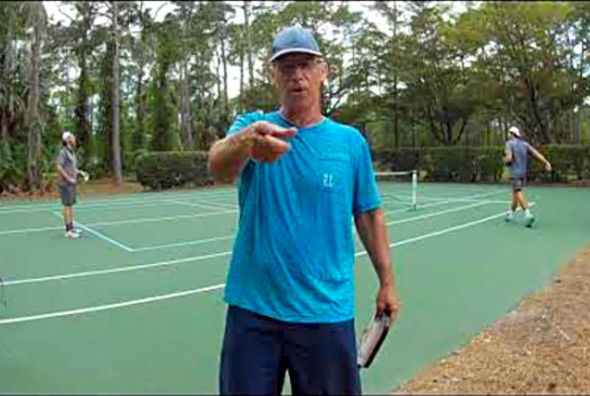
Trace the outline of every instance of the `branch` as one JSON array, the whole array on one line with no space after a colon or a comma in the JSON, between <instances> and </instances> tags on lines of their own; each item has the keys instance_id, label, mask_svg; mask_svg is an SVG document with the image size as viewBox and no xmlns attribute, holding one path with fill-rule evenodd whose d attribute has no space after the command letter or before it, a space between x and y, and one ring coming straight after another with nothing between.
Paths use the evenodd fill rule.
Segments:
<instances>
[{"instance_id":1,"label":"branch","mask_svg":"<svg viewBox=\"0 0 590 396\"><path fill-rule=\"evenodd\" d=\"M62 11L61 7L58 6L58 10L60 13L61 14L66 17L73 23L77 22L73 19L73 18Z\"/></svg>"},{"instance_id":2,"label":"branch","mask_svg":"<svg viewBox=\"0 0 590 396\"><path fill-rule=\"evenodd\" d=\"M155 21L157 16L157 15L162 8L164 6L168 4L165 2L163 2L159 7L154 14L153 20Z\"/></svg>"}]
</instances>

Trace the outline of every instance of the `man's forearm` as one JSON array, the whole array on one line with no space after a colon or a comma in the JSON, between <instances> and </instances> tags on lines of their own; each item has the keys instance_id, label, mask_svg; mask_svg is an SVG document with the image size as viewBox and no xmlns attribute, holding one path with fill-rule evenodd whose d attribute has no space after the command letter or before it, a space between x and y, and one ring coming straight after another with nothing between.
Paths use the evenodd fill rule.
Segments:
<instances>
[{"instance_id":1,"label":"man's forearm","mask_svg":"<svg viewBox=\"0 0 590 396\"><path fill-rule=\"evenodd\" d=\"M379 279L381 286L394 286L394 277L391 264L388 235L383 211L380 209L355 215L355 220L357 231L367 251Z\"/></svg>"},{"instance_id":2,"label":"man's forearm","mask_svg":"<svg viewBox=\"0 0 590 396\"><path fill-rule=\"evenodd\" d=\"M216 142L209 151L208 168L213 175L216 181L222 182L231 183L236 179L246 160L248 159L250 151L250 145L248 141L248 133L247 128L231 136L229 136Z\"/></svg>"},{"instance_id":3,"label":"man's forearm","mask_svg":"<svg viewBox=\"0 0 590 396\"><path fill-rule=\"evenodd\" d=\"M542 162L546 165L550 163L549 162L540 152L536 151L535 150L535 154L536 158Z\"/></svg>"}]
</instances>

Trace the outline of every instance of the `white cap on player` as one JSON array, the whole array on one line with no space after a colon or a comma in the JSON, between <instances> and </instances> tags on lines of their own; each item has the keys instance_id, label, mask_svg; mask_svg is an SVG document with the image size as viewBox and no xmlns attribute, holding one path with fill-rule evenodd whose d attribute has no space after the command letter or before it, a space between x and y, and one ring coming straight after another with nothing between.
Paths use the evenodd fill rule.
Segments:
<instances>
[{"instance_id":1,"label":"white cap on player","mask_svg":"<svg viewBox=\"0 0 590 396\"><path fill-rule=\"evenodd\" d=\"M517 137L521 137L521 135L520 130L515 126L513 126L509 128L508 132L516 136Z\"/></svg>"}]
</instances>

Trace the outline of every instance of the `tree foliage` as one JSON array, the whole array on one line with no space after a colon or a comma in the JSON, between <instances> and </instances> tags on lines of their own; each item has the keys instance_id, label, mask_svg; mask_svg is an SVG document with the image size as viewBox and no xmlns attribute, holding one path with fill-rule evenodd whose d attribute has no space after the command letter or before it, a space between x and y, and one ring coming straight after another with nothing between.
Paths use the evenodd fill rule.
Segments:
<instances>
[{"instance_id":1,"label":"tree foliage","mask_svg":"<svg viewBox=\"0 0 590 396\"><path fill-rule=\"evenodd\" d=\"M155 6L147 1L105 2L61 2L51 8L43 2L2 2L0 11L0 190L42 187L45 175L53 170L53 162L62 130L72 130L78 136L81 163L92 171L116 178L132 173L134 159L146 151L203 150L223 134L237 113L257 110L270 111L277 108L277 94L271 81L270 46L273 35L288 25L299 24L313 31L330 67L329 79L323 88L323 113L361 129L375 149L428 146L499 145L509 124L518 124L532 142L547 144L586 144L590 139L588 100L590 93L590 6L584 2L483 2L477 5L467 2L462 13L445 3L387 1L361 5L344 2L174 1Z\"/></svg>"}]
</instances>

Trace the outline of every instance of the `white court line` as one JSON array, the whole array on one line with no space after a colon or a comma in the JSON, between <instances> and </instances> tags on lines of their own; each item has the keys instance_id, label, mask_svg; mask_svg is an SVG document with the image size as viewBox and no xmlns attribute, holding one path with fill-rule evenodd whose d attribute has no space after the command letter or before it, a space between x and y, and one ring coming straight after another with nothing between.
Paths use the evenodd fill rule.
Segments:
<instances>
[{"instance_id":1,"label":"white court line","mask_svg":"<svg viewBox=\"0 0 590 396\"><path fill-rule=\"evenodd\" d=\"M218 284L207 287L179 292L161 295L111 304L95 306L65 311L60 311L37 315L9 318L0 320L0 325L5 324L10 324L52 318L85 314L85 313L101 311L142 304L169 299L220 289L226 286L224 284ZM456 226L389 244L389 248L411 244L423 240L431 238L484 223L505 215L506 211L500 213ZM354 253L356 257L367 255L366 251ZM10 283L6 282L7 286Z\"/></svg>"},{"instance_id":2,"label":"white court line","mask_svg":"<svg viewBox=\"0 0 590 396\"><path fill-rule=\"evenodd\" d=\"M32 278L9 281L4 282L5 286L26 284L33 283L39 283L58 280L63 280L77 278L100 275L133 271L179 264L189 262L199 261L231 255L231 251L223 252L199 256L190 257L179 259L170 260L148 264L144 264L132 266L120 267L104 270L97 270L74 273L44 277Z\"/></svg>"},{"instance_id":3,"label":"white court line","mask_svg":"<svg viewBox=\"0 0 590 396\"><path fill-rule=\"evenodd\" d=\"M423 215L411 217L393 221L387 222L386 225L392 225L415 221L427 218L434 217L449 213L460 211L477 207L489 204L489 203L484 201L469 205L453 208L441 211Z\"/></svg>"},{"instance_id":4,"label":"white court line","mask_svg":"<svg viewBox=\"0 0 590 396\"><path fill-rule=\"evenodd\" d=\"M211 238L182 242L160 245L149 246L140 248L133 248L133 253L137 252L155 250L177 247L189 246L212 242L232 239L236 236L234 233L233 235ZM387 222L386 225L402 224L403 223L415 221L422 219L438 216L443 214L455 212L480 206L490 203L486 201L481 201L471 205L462 206L428 214L401 219ZM401 211L407 211L407 209L396 210L388 211L384 214L393 213ZM441 204L439 202L435 204L431 204L430 206L436 206ZM356 232L356 230L353 226L353 231Z\"/></svg>"},{"instance_id":5,"label":"white court line","mask_svg":"<svg viewBox=\"0 0 590 396\"><path fill-rule=\"evenodd\" d=\"M218 241L227 240L235 238L235 234L233 235L210 238L191 241L174 243L162 245L148 246L147 247L135 248L133 249L133 253L138 252L156 250L169 248L174 247L178 247L208 243Z\"/></svg>"},{"instance_id":6,"label":"white court line","mask_svg":"<svg viewBox=\"0 0 590 396\"><path fill-rule=\"evenodd\" d=\"M82 201L79 205L85 207L110 207L113 203L122 202L129 202L130 205L141 203L158 202L170 198L187 198L204 196L208 198L231 196L236 194L235 189L225 191L197 191L190 193L151 193L154 194L164 194L162 195L152 195L151 198L147 197L112 199L106 199ZM19 205L0 205L0 215L5 214L27 212L48 211L57 210L61 208L60 204L48 203L41 204Z\"/></svg>"},{"instance_id":7,"label":"white court line","mask_svg":"<svg viewBox=\"0 0 590 396\"><path fill-rule=\"evenodd\" d=\"M169 199L164 201L179 205L183 205L193 207L210 209L219 210L225 210L229 209L224 207L218 206L213 206L202 204L183 201L177 200L173 200Z\"/></svg>"},{"instance_id":8,"label":"white court line","mask_svg":"<svg viewBox=\"0 0 590 396\"><path fill-rule=\"evenodd\" d=\"M207 217L211 216L224 215L233 213L237 213L237 210L226 210L226 211L202 213L187 215L164 216L151 218L145 218L105 222L90 223L86 225L91 227L96 226L107 226L114 225L131 224L164 221L189 218ZM23 229L19 229L0 231L0 236L4 235L28 233L33 232L41 232L53 230L58 230L63 227L47 227Z\"/></svg>"},{"instance_id":9,"label":"white court line","mask_svg":"<svg viewBox=\"0 0 590 396\"><path fill-rule=\"evenodd\" d=\"M495 195L502 193L506 193L506 190L502 189L499 189L484 193L479 193L471 195L461 197L452 197L454 196L436 198L436 200L447 201L445 200L451 201L460 199L460 200L484 197ZM381 195L386 196L384 197L395 195L400 198L406 198L410 200L412 199L412 196L403 194L398 195L393 193L386 193ZM392 199L384 199L384 201L390 202L394 202L397 200L394 198ZM419 195L417 197L419 202L425 196ZM407 202L408 206L412 202ZM427 199L433 199L432 197Z\"/></svg>"},{"instance_id":10,"label":"white court line","mask_svg":"<svg viewBox=\"0 0 590 396\"><path fill-rule=\"evenodd\" d=\"M189 290L139 299L110 304L77 309L30 316L4 319L0 320L0 325L17 323L22 322L27 322L36 320L77 315L115 309L166 300L191 295L216 290L221 289L225 287L225 284L219 284L197 289Z\"/></svg>"},{"instance_id":11,"label":"white court line","mask_svg":"<svg viewBox=\"0 0 590 396\"><path fill-rule=\"evenodd\" d=\"M67 274L43 277L9 281L10 280L4 282L5 286L30 283L34 283L74 278L107 274L120 272L124 272L171 265L188 262L220 257L230 255L231 251L217 253L190 257L181 259L169 260L155 263L138 265L104 270L98 270ZM419 216L414 217L432 216L436 214L435 213L427 215ZM412 221L408 219L402 219L398 222ZM391 225L398 223L394 221L386 224ZM459 208L452 208L452 210L459 210ZM471 207L473 205L467 205ZM442 212L448 212L446 210Z\"/></svg>"},{"instance_id":12,"label":"white court line","mask_svg":"<svg viewBox=\"0 0 590 396\"><path fill-rule=\"evenodd\" d=\"M449 233L470 227L487 222L506 215L507 211L505 211L489 216L473 221L461 224L456 226L433 232L425 234L419 236L396 242L389 244L389 248L410 244L426 239ZM363 256L368 254L367 250L355 253L355 257ZM533 206L537 203L532 202L528 205Z\"/></svg>"},{"instance_id":13,"label":"white court line","mask_svg":"<svg viewBox=\"0 0 590 396\"><path fill-rule=\"evenodd\" d=\"M105 203L97 204L87 204L80 202L77 206L77 212L88 212L102 210L112 210L133 208L140 207L149 207L163 205L161 204L170 201L163 198L156 200L137 200L136 202L132 202L120 204ZM22 209L6 211L0 211L0 215L5 214L25 213L34 212L46 212L60 209L60 206L54 206L50 208L38 209Z\"/></svg>"},{"instance_id":14,"label":"white court line","mask_svg":"<svg viewBox=\"0 0 590 396\"><path fill-rule=\"evenodd\" d=\"M10 230L0 231L0 236L2 235L21 234L21 233L38 232L51 231L63 229L63 227L53 226L48 227L33 228L25 229L14 229Z\"/></svg>"},{"instance_id":15,"label":"white court line","mask_svg":"<svg viewBox=\"0 0 590 396\"><path fill-rule=\"evenodd\" d=\"M81 223L76 221L74 221L74 225L75 224L81 228L94 235L128 252L133 252L133 249L97 231L96 231ZM63 217L58 213L54 212L50 212L52 213L56 216L61 219Z\"/></svg>"},{"instance_id":16,"label":"white court line","mask_svg":"<svg viewBox=\"0 0 590 396\"><path fill-rule=\"evenodd\" d=\"M76 208L78 213L94 212L98 211L125 210L139 208L145 208L150 207L161 206L169 200L162 199L158 201L153 201L150 203L133 203L113 205L104 205L88 206L82 205Z\"/></svg>"},{"instance_id":17,"label":"white court line","mask_svg":"<svg viewBox=\"0 0 590 396\"><path fill-rule=\"evenodd\" d=\"M418 195L418 200L435 201L445 201L449 200L455 202L475 202L481 200L474 199L470 197L466 197L462 198L460 197L456 198L434 197L424 196ZM509 204L513 201L509 200L487 200L487 202L494 203ZM413 197L406 195L397 195L399 197L407 199L411 199ZM497 194L505 191L498 191L493 194Z\"/></svg>"},{"instance_id":18,"label":"white court line","mask_svg":"<svg viewBox=\"0 0 590 396\"><path fill-rule=\"evenodd\" d=\"M202 202L206 204L217 205L223 207L221 208L226 208L235 209L239 208L239 206L235 204L223 202L218 202L206 201L199 198L196 199L198 199L198 203ZM189 200L191 201L191 202L195 200L193 199Z\"/></svg>"},{"instance_id":19,"label":"white court line","mask_svg":"<svg viewBox=\"0 0 590 396\"><path fill-rule=\"evenodd\" d=\"M129 202L130 206L140 203L156 203L169 198L199 198L204 197L208 198L233 196L237 193L234 187L222 187L215 190L198 190L189 193L173 192L161 192L147 193L152 195L145 197L128 198L112 199L110 198L91 200L81 202L79 210L86 208L114 207L113 203L122 202ZM0 215L5 214L28 212L47 211L59 210L61 206L51 203L40 203L42 204L19 205L0 205ZM383 192L382 195L387 196L388 192Z\"/></svg>"},{"instance_id":20,"label":"white court line","mask_svg":"<svg viewBox=\"0 0 590 396\"><path fill-rule=\"evenodd\" d=\"M91 224L94 226L106 226L126 224L130 224L152 222L164 221L191 218L207 217L221 215L237 213L237 210L226 210L226 211L203 213L196 214L190 215L185 215L165 216L150 218L134 219L117 221L107 222L99 222Z\"/></svg>"},{"instance_id":21,"label":"white court line","mask_svg":"<svg viewBox=\"0 0 590 396\"><path fill-rule=\"evenodd\" d=\"M462 197L458 197L454 198L451 197L447 198L442 198L439 202L428 204L422 205L418 204L418 209L422 209L426 208L440 205L444 205L448 203L452 203L458 199L464 200L467 199L471 199L481 197L486 197L492 195L494 195L505 192L504 190L495 190L491 192L475 194ZM385 213L391 213L404 211L408 211L410 208L403 208L398 210L392 211L388 211ZM382 199L382 202L401 202L398 200L390 200ZM411 202L407 202L401 201L402 202L409 206L411 205ZM480 200L473 200L473 202L485 202Z\"/></svg>"},{"instance_id":22,"label":"white court line","mask_svg":"<svg viewBox=\"0 0 590 396\"><path fill-rule=\"evenodd\" d=\"M133 224L137 223L150 222L181 219L185 218L202 217L221 215L232 213L237 213L237 209L232 211L227 211L207 213L200 214L184 215L161 217L136 219L116 221L114 222L105 222L91 223L86 225L91 227L96 226L104 226L126 224ZM499 190L488 193L475 194L469 196L453 198L449 200L445 199L441 201L430 204L420 205L420 209L442 205L453 202L453 200L462 199L467 199L487 196L497 194L501 192L506 192L503 190ZM35 232L41 232L58 230L63 227L41 227L39 228L17 229L12 230L0 231L0 236L5 235L17 234ZM403 208L384 212L387 214L397 213L401 212L408 211L408 208Z\"/></svg>"}]
</instances>

